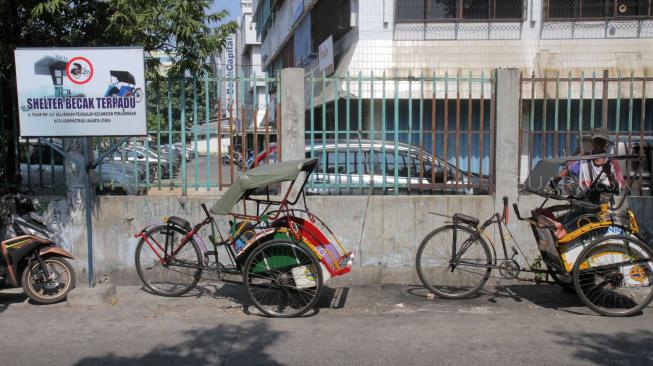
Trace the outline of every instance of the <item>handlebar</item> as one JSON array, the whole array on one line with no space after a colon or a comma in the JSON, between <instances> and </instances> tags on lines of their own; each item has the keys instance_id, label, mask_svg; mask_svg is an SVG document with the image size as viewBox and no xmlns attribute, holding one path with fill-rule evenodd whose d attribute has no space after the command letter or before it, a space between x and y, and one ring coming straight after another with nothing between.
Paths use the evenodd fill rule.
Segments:
<instances>
[{"instance_id":1,"label":"handlebar","mask_svg":"<svg viewBox=\"0 0 653 366\"><path fill-rule=\"evenodd\" d=\"M513 203L513 208L515 212L517 218L521 221L522 221L525 219L521 216L517 203Z\"/></svg>"},{"instance_id":2,"label":"handlebar","mask_svg":"<svg viewBox=\"0 0 653 366\"><path fill-rule=\"evenodd\" d=\"M203 203L201 203L201 206L207 217L208 218L212 217L211 216L205 204Z\"/></svg>"}]
</instances>

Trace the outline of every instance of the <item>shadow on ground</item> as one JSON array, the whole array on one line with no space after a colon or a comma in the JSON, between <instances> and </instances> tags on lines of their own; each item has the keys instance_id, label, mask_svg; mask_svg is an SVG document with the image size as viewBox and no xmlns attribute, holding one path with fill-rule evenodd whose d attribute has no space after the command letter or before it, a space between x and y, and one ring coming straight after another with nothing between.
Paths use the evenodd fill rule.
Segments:
<instances>
[{"instance_id":1,"label":"shadow on ground","mask_svg":"<svg viewBox=\"0 0 653 366\"><path fill-rule=\"evenodd\" d=\"M9 306L13 304L22 303L26 301L27 297L23 292L18 293L14 293L0 292L0 313L1 313L8 309Z\"/></svg>"},{"instance_id":2,"label":"shadow on ground","mask_svg":"<svg viewBox=\"0 0 653 366\"><path fill-rule=\"evenodd\" d=\"M198 298L209 297L218 300L225 300L220 302L220 308L242 308L244 313L248 315L261 315L258 311L252 304L246 288L238 281L225 280L220 282L207 282L199 284L190 291L182 296L188 298ZM340 309L344 308L348 298L349 292L349 288L345 287L341 288L333 288L324 286L322 294L315 310L307 312L303 317L317 315L321 309ZM152 293L143 287L143 292Z\"/></svg>"},{"instance_id":3,"label":"shadow on ground","mask_svg":"<svg viewBox=\"0 0 653 366\"><path fill-rule=\"evenodd\" d=\"M279 365L281 364L271 359L266 350L274 345L277 339L282 336L282 332L270 330L267 324L263 321L252 321L237 325L221 325L211 329L193 330L185 332L182 337L186 340L177 343L163 344L159 345L142 356L128 357L117 356L111 353L94 357L85 358L76 363L76 366L94 366L155 365L159 366L174 365L192 365L219 364L232 365L236 364L249 365Z\"/></svg>"},{"instance_id":4,"label":"shadow on ground","mask_svg":"<svg viewBox=\"0 0 653 366\"><path fill-rule=\"evenodd\" d=\"M435 296L439 304L443 301L451 302L451 305L469 305L478 306L495 304L498 306L509 306L516 303L528 303L536 305L546 309L558 310L575 314L595 314L589 310L585 311L583 303L574 292L552 284L504 284L492 286L487 286L475 295L469 298L456 300L449 300L441 299ZM426 299L430 291L422 286L415 286L408 289L408 293L418 298Z\"/></svg>"},{"instance_id":5,"label":"shadow on ground","mask_svg":"<svg viewBox=\"0 0 653 366\"><path fill-rule=\"evenodd\" d=\"M650 344L653 344L653 331L637 329L631 332L621 332L612 334L608 334L589 332L549 332L560 338L557 343L574 350L572 356L576 359L596 365L653 365L653 349Z\"/></svg>"}]
</instances>

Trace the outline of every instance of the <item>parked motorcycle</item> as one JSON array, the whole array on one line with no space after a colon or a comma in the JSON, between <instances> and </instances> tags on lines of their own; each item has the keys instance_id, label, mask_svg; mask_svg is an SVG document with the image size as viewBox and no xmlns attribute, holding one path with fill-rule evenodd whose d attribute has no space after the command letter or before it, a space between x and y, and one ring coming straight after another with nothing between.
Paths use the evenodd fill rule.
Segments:
<instances>
[{"instance_id":1,"label":"parked motorcycle","mask_svg":"<svg viewBox=\"0 0 653 366\"><path fill-rule=\"evenodd\" d=\"M21 194L8 194L0 198L0 234L2 238L0 245L0 289L5 288L22 287L28 297L36 303L49 304L64 300L75 285L75 271L67 259L74 259L73 256L54 242L54 232L47 226L42 218L35 214L33 202L27 197Z\"/></svg>"}]
</instances>

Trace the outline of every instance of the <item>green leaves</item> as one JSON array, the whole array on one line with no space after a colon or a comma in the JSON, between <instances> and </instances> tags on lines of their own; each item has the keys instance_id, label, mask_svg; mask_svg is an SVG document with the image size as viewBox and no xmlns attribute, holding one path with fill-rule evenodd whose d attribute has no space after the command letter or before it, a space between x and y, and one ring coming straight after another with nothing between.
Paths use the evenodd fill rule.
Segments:
<instances>
[{"instance_id":1,"label":"green leaves","mask_svg":"<svg viewBox=\"0 0 653 366\"><path fill-rule=\"evenodd\" d=\"M45 46L142 46L145 51L163 51L172 58L173 64L170 72L176 75L198 73L204 69L208 57L222 50L225 46L227 37L237 30L237 22L217 24L229 15L227 11L211 12L212 0L14 0L5 0L0 3L0 27L4 32L0 37L2 43L9 46L0 51L0 68L13 67L13 51L14 47ZM148 76L157 77L158 61L151 59L147 62Z\"/></svg>"}]
</instances>

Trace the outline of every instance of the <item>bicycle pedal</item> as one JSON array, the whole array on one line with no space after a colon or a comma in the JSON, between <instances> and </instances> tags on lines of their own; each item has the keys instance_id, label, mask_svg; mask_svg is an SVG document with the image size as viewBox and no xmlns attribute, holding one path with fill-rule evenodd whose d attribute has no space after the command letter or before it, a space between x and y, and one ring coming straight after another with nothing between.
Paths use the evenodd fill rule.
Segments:
<instances>
[{"instance_id":1,"label":"bicycle pedal","mask_svg":"<svg viewBox=\"0 0 653 366\"><path fill-rule=\"evenodd\" d=\"M219 253L216 251L207 251L203 254L205 254L205 256L212 255L216 255Z\"/></svg>"}]
</instances>

